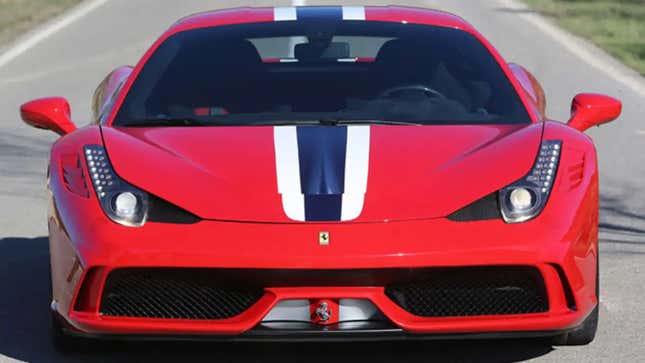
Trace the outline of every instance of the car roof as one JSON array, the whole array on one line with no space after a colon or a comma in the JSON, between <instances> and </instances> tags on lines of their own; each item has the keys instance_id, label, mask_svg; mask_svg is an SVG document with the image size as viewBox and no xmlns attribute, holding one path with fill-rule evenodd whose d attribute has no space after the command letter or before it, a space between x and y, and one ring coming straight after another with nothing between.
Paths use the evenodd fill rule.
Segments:
<instances>
[{"instance_id":1,"label":"car roof","mask_svg":"<svg viewBox=\"0 0 645 363\"><path fill-rule=\"evenodd\" d=\"M443 11L422 8L398 6L307 6L305 7L269 7L259 8L247 7L203 12L184 17L171 26L165 35L171 34L193 29L225 25L279 21L276 14L283 12L296 14L296 10L307 9L309 14L313 14L314 19L319 12L321 18L336 10L340 13L347 10L353 11L358 10L365 18L361 20L409 23L449 27L475 33L476 31L469 23L459 16Z\"/></svg>"}]
</instances>

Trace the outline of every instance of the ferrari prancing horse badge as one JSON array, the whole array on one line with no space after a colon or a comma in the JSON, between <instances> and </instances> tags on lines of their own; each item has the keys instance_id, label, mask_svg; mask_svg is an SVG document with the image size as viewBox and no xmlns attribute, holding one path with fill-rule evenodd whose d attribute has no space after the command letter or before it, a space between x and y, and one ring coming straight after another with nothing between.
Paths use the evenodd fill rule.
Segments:
<instances>
[{"instance_id":1,"label":"ferrari prancing horse badge","mask_svg":"<svg viewBox=\"0 0 645 363\"><path fill-rule=\"evenodd\" d=\"M322 232L319 232L319 244L322 246L326 246L330 244L330 236L329 232L324 231L320 231Z\"/></svg>"}]
</instances>

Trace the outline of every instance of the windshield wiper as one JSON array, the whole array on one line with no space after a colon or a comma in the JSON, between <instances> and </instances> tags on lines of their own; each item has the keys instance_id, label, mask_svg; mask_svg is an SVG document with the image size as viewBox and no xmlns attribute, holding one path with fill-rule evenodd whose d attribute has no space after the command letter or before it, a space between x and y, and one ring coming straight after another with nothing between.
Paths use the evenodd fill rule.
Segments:
<instances>
[{"instance_id":1,"label":"windshield wiper","mask_svg":"<svg viewBox=\"0 0 645 363\"><path fill-rule=\"evenodd\" d=\"M367 125L371 124L380 125L422 125L421 123L413 122L395 121L391 121L375 119L355 119L333 118L325 118L317 120L279 120L267 121L245 122L225 122L213 120L201 120L193 118L152 118L148 119L143 119L127 121L119 124L119 126L130 127L162 127L205 126L222 125L231 126L285 126L310 125L337 126L357 124Z\"/></svg>"},{"instance_id":2,"label":"windshield wiper","mask_svg":"<svg viewBox=\"0 0 645 363\"><path fill-rule=\"evenodd\" d=\"M199 120L200 119L188 118L154 118L150 119L145 119L128 121L120 124L119 126L132 127L161 127L166 126L170 127L193 126L203 126L212 125L217 123Z\"/></svg>"},{"instance_id":3,"label":"windshield wiper","mask_svg":"<svg viewBox=\"0 0 645 363\"><path fill-rule=\"evenodd\" d=\"M316 126L320 125L325 126L340 126L356 124L367 125L373 124L376 125L410 125L414 126L423 124L415 122L392 121L373 119L352 119L330 118L323 118L318 120L286 120L262 121L243 123L246 126L297 126L301 125L312 126Z\"/></svg>"},{"instance_id":4,"label":"windshield wiper","mask_svg":"<svg viewBox=\"0 0 645 363\"><path fill-rule=\"evenodd\" d=\"M260 121L248 122L240 123L240 125L247 126L287 126L310 125L320 125L321 122L314 120L273 120L271 121Z\"/></svg>"},{"instance_id":5,"label":"windshield wiper","mask_svg":"<svg viewBox=\"0 0 645 363\"><path fill-rule=\"evenodd\" d=\"M358 119L327 118L319 120L319 124L332 126L341 125L351 125L355 124L364 125L368 125L372 124L377 125L398 125L413 126L424 125L418 122L400 121L396 121L375 119Z\"/></svg>"}]
</instances>

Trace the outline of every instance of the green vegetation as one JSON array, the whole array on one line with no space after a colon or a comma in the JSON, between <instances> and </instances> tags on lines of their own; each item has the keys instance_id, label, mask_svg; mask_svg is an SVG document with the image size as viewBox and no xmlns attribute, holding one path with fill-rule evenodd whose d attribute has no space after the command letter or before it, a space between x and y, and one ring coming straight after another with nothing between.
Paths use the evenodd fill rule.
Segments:
<instances>
[{"instance_id":1,"label":"green vegetation","mask_svg":"<svg viewBox=\"0 0 645 363\"><path fill-rule=\"evenodd\" d=\"M546 15L555 18L559 24L573 33L587 38L645 76L645 0L523 0L529 5Z\"/></svg>"},{"instance_id":2,"label":"green vegetation","mask_svg":"<svg viewBox=\"0 0 645 363\"><path fill-rule=\"evenodd\" d=\"M9 42L27 31L32 27L50 19L64 10L69 7L80 2L80 0L0 0L0 45Z\"/></svg>"},{"instance_id":3,"label":"green vegetation","mask_svg":"<svg viewBox=\"0 0 645 363\"><path fill-rule=\"evenodd\" d=\"M555 18L559 24L573 33L587 38L645 76L645 0L523 0L529 5L546 15Z\"/></svg>"}]
</instances>

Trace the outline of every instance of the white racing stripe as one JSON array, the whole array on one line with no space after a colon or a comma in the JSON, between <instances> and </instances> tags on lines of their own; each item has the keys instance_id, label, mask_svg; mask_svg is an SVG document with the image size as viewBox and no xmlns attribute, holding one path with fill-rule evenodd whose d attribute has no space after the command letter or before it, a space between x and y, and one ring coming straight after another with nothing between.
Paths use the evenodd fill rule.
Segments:
<instances>
[{"instance_id":1,"label":"white racing stripe","mask_svg":"<svg viewBox=\"0 0 645 363\"><path fill-rule=\"evenodd\" d=\"M275 126L274 131L274 143L278 192L281 196L282 203L284 212L291 220L305 221L305 202L301 187L297 126ZM363 209L365 196L367 189L369 169L370 143L370 126L348 126L345 163L344 193L342 198L341 221L353 220L359 217Z\"/></svg>"},{"instance_id":2,"label":"white racing stripe","mask_svg":"<svg viewBox=\"0 0 645 363\"><path fill-rule=\"evenodd\" d=\"M278 193L281 194L283 209L288 217L293 220L305 221L305 209L304 196L301 191L297 130L297 126L278 126L274 128L274 144L275 150Z\"/></svg>"},{"instance_id":3,"label":"white racing stripe","mask_svg":"<svg viewBox=\"0 0 645 363\"><path fill-rule=\"evenodd\" d=\"M343 20L365 20L365 7L363 6L343 6L342 9L343 16Z\"/></svg>"},{"instance_id":4,"label":"white racing stripe","mask_svg":"<svg viewBox=\"0 0 645 363\"><path fill-rule=\"evenodd\" d=\"M295 7L275 7L274 10L274 21L293 21L297 20L297 12Z\"/></svg>"},{"instance_id":5,"label":"white racing stripe","mask_svg":"<svg viewBox=\"0 0 645 363\"><path fill-rule=\"evenodd\" d=\"M292 7L278 7L274 8L274 21L293 21L297 20L297 11L296 7L305 5L305 0L292 0ZM290 59L284 62L298 62L294 57L294 49L296 44L301 43L307 42L307 39L304 37L295 37L291 36L289 40L288 45L288 52Z\"/></svg>"},{"instance_id":6,"label":"white racing stripe","mask_svg":"<svg viewBox=\"0 0 645 363\"><path fill-rule=\"evenodd\" d=\"M357 218L362 211L364 203L364 197L367 190L368 175L369 169L370 141L370 126L348 126L347 135L347 143L345 167L344 193L342 199L341 221L351 220Z\"/></svg>"},{"instance_id":7,"label":"white racing stripe","mask_svg":"<svg viewBox=\"0 0 645 363\"><path fill-rule=\"evenodd\" d=\"M305 221L305 209L304 196L301 191L297 130L296 126L286 126L284 127L274 127L274 138L278 184L278 191L281 195L283 207L286 215L292 220ZM356 219L362 212L367 185L369 158L370 126L348 126L345 168L344 193L342 199L341 221ZM294 0L292 3L293 7L274 7L274 21L292 21L297 20L297 13L296 6L305 6L305 1ZM365 20L365 8L361 6L342 6L343 20ZM294 46L295 40L291 39L290 47Z\"/></svg>"}]
</instances>

